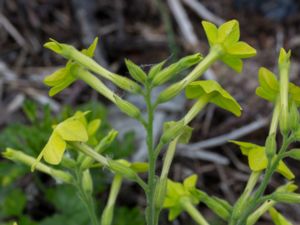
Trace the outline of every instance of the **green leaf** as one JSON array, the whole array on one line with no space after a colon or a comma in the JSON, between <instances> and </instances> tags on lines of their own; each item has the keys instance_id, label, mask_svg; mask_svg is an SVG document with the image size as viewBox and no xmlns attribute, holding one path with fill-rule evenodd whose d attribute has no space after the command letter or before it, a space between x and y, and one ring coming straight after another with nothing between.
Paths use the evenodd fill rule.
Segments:
<instances>
[{"instance_id":1,"label":"green leaf","mask_svg":"<svg viewBox=\"0 0 300 225\"><path fill-rule=\"evenodd\" d=\"M239 40L240 36L239 23L237 20L231 20L221 25L218 29L218 42L220 43L224 43L225 46L229 46L235 43Z\"/></svg>"},{"instance_id":2,"label":"green leaf","mask_svg":"<svg viewBox=\"0 0 300 225\"><path fill-rule=\"evenodd\" d=\"M206 34L208 41L210 46L215 45L213 44L217 43L218 31L217 27L214 24L207 21L202 21L202 25Z\"/></svg>"},{"instance_id":3,"label":"green leaf","mask_svg":"<svg viewBox=\"0 0 300 225\"><path fill-rule=\"evenodd\" d=\"M8 195L6 195L1 205L2 210L6 216L20 216L22 213L26 205L27 200L25 195L22 191L22 190L17 188L17 189L12 190Z\"/></svg>"},{"instance_id":4,"label":"green leaf","mask_svg":"<svg viewBox=\"0 0 300 225\"><path fill-rule=\"evenodd\" d=\"M241 108L240 106L234 98L215 81L213 80L207 80L203 81L197 81L193 82L187 86L186 90L186 94L187 98L193 99L195 98L199 98L204 95L208 95L209 97L209 101L226 110L233 113L234 115L239 116L241 115Z\"/></svg>"},{"instance_id":5,"label":"green leaf","mask_svg":"<svg viewBox=\"0 0 300 225\"><path fill-rule=\"evenodd\" d=\"M222 62L229 66L231 68L235 71L239 73L242 71L243 67L243 61L237 57L232 56L227 54L224 55L220 58Z\"/></svg>"},{"instance_id":6,"label":"green leaf","mask_svg":"<svg viewBox=\"0 0 300 225\"><path fill-rule=\"evenodd\" d=\"M241 41L232 45L227 49L227 53L231 55L235 56L239 58L247 58L252 57L256 55L256 50L252 47L246 43Z\"/></svg>"},{"instance_id":7,"label":"green leaf","mask_svg":"<svg viewBox=\"0 0 300 225\"><path fill-rule=\"evenodd\" d=\"M137 65L128 59L125 59L125 63L130 74L135 80L143 84L147 80L147 76L145 72Z\"/></svg>"},{"instance_id":8,"label":"green leaf","mask_svg":"<svg viewBox=\"0 0 300 225\"><path fill-rule=\"evenodd\" d=\"M275 224L276 225L294 225L291 223L281 214L274 208L272 208L274 207L270 208L269 212L272 219Z\"/></svg>"}]
</instances>

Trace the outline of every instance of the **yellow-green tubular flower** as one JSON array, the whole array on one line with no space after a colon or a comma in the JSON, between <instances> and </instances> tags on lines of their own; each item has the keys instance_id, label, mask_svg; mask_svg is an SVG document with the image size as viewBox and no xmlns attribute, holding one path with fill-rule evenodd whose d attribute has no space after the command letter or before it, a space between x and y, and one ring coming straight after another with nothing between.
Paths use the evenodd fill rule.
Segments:
<instances>
[{"instance_id":1,"label":"yellow-green tubular flower","mask_svg":"<svg viewBox=\"0 0 300 225\"><path fill-rule=\"evenodd\" d=\"M111 81L118 86L123 89L133 93L137 93L141 91L141 87L138 84L131 80L127 78L113 73L104 68L96 62L91 58L91 55L93 55L95 48L91 48L91 50L92 54L87 54L86 51L81 52L77 50L77 49L70 45L60 43L52 39L50 40L52 41L45 43L44 47L48 48L53 51L57 53L70 60L78 65L82 66L91 71L98 74L107 79ZM96 42L94 41L93 45Z\"/></svg>"},{"instance_id":2,"label":"yellow-green tubular flower","mask_svg":"<svg viewBox=\"0 0 300 225\"><path fill-rule=\"evenodd\" d=\"M87 142L89 139L88 132L85 126L84 121L84 117L86 113L78 113L73 116L58 124L54 129L47 143L36 160L36 164L43 158L47 163L55 165L59 164L61 161L67 146L67 141L74 142ZM35 167L33 164L32 171Z\"/></svg>"}]
</instances>

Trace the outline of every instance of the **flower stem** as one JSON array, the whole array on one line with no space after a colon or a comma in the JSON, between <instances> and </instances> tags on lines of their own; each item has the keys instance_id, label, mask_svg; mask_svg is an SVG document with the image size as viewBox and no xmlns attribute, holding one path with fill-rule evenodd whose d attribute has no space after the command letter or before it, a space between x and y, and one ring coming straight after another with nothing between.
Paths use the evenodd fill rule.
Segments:
<instances>
[{"instance_id":1,"label":"flower stem","mask_svg":"<svg viewBox=\"0 0 300 225\"><path fill-rule=\"evenodd\" d=\"M147 138L148 160L149 165L148 174L148 190L146 194L147 196L147 210L146 215L147 225L156 225L158 222L158 216L156 212L154 195L156 184L155 170L156 168L156 157L157 159L155 152L153 148L153 128L154 112L154 108L152 104L151 93L152 90L149 83L146 83L146 89L145 98L147 109L148 115L148 119L146 128Z\"/></svg>"},{"instance_id":2,"label":"flower stem","mask_svg":"<svg viewBox=\"0 0 300 225\"><path fill-rule=\"evenodd\" d=\"M101 225L111 225L112 223L115 203L122 183L122 178L120 175L116 174L114 178L112 183L108 201L103 212L101 220Z\"/></svg>"},{"instance_id":3,"label":"flower stem","mask_svg":"<svg viewBox=\"0 0 300 225\"><path fill-rule=\"evenodd\" d=\"M202 215L195 207L190 201L189 199L182 199L181 203L183 208L185 209L187 213L191 216L196 223L200 225L209 225L209 224Z\"/></svg>"},{"instance_id":4,"label":"flower stem","mask_svg":"<svg viewBox=\"0 0 300 225\"><path fill-rule=\"evenodd\" d=\"M261 172L252 172L245 188L244 191L241 196L236 203L233 210L230 220L229 225L235 225L240 216L243 211L246 204L249 199L250 196L261 174Z\"/></svg>"}]
</instances>

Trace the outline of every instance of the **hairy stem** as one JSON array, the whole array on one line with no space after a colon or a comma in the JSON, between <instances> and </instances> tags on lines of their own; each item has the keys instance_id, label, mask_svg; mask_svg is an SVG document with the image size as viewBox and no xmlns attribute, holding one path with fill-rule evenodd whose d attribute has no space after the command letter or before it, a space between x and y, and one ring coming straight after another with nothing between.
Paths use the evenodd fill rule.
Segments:
<instances>
[{"instance_id":1,"label":"hairy stem","mask_svg":"<svg viewBox=\"0 0 300 225\"><path fill-rule=\"evenodd\" d=\"M149 165L148 176L148 181L147 202L147 211L146 215L147 225L156 225L158 221L158 215L156 215L155 202L154 194L155 190L156 182L155 172L156 166L156 156L155 152L153 148L153 128L154 112L154 108L151 101L151 91L150 84L146 83L146 90L145 99L147 107L148 116L147 127L146 125L147 138L148 160Z\"/></svg>"}]
</instances>

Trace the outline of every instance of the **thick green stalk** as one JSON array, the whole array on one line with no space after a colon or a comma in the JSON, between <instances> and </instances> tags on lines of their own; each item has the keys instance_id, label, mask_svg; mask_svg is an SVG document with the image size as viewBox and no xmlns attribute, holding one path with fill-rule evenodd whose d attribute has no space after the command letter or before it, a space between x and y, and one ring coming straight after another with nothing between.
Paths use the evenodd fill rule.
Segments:
<instances>
[{"instance_id":1,"label":"thick green stalk","mask_svg":"<svg viewBox=\"0 0 300 225\"><path fill-rule=\"evenodd\" d=\"M155 171L156 167L156 157L155 152L153 146L153 128L154 112L154 108L151 101L151 91L150 84L146 82L146 90L145 99L147 107L148 117L147 125L146 126L147 138L148 160L149 165L148 174L148 180L147 201L147 210L146 215L147 225L157 225L158 221L158 215L156 215L155 200L154 195L156 183Z\"/></svg>"},{"instance_id":2,"label":"thick green stalk","mask_svg":"<svg viewBox=\"0 0 300 225\"><path fill-rule=\"evenodd\" d=\"M183 208L184 208L186 212L190 215L197 224L202 225L209 225L209 224L202 215L195 207L190 201L189 199L182 199L181 203Z\"/></svg>"}]
</instances>

